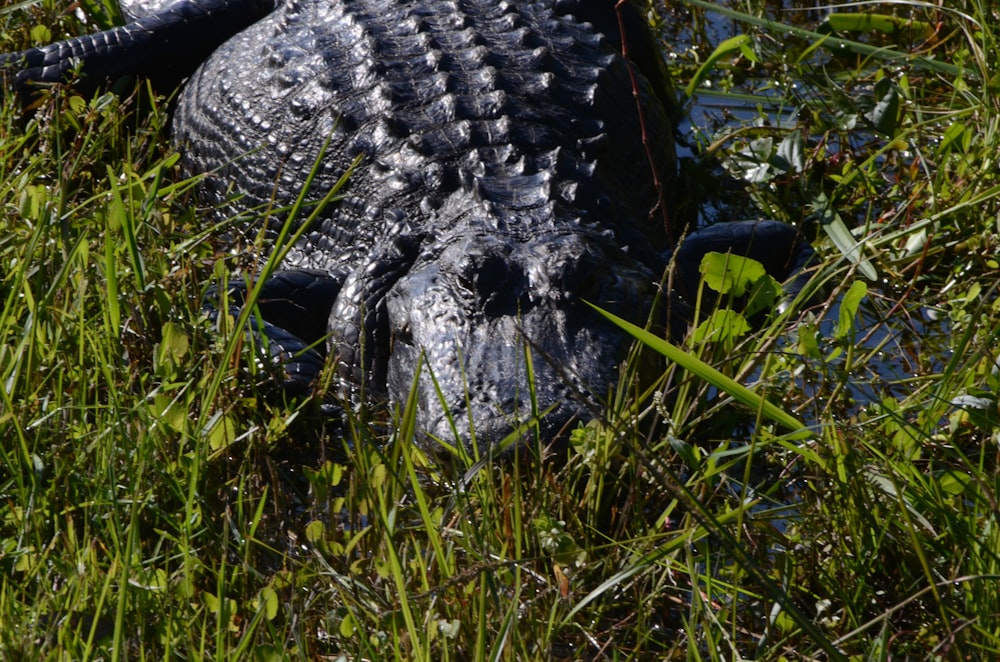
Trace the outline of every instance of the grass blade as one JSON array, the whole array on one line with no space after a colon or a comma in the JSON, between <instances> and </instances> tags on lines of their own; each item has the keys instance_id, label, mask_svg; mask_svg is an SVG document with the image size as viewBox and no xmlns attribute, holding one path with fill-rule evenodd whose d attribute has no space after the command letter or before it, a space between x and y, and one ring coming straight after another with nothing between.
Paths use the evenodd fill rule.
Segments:
<instances>
[{"instance_id":1,"label":"grass blade","mask_svg":"<svg viewBox=\"0 0 1000 662\"><path fill-rule=\"evenodd\" d=\"M663 355L683 368L729 395L755 412L759 412L767 418L784 426L793 432L791 439L806 439L813 436L806 425L793 416L748 388L723 374L711 366L663 339L588 302L587 303L597 312L647 346Z\"/></svg>"}]
</instances>

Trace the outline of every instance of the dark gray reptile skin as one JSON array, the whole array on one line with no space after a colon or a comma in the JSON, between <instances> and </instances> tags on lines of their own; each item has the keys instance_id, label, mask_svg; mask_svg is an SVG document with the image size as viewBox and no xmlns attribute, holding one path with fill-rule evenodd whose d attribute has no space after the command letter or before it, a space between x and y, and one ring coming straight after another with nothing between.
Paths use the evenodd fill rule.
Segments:
<instances>
[{"instance_id":1,"label":"dark gray reptile skin","mask_svg":"<svg viewBox=\"0 0 1000 662\"><path fill-rule=\"evenodd\" d=\"M245 231L254 235L264 215L275 237L288 214L281 212L301 196L312 204L322 199L358 158L341 201L327 204L283 262L293 287L282 289L291 303L264 309L269 322L281 328L266 333L286 348L302 346L287 339L326 331L328 350L350 386L364 383L399 406L417 383L420 438L434 448L433 437L485 451L494 447L519 424L549 410L540 427L548 440L574 420L589 418L614 387L631 341L582 304L584 299L638 322L644 322L667 261L669 199L674 195L672 127L662 100L668 96L653 40L644 30L631 30L626 43L639 65L622 58L613 0L510 1L496 0L291 0L222 44L187 81L177 106L172 129L190 173L207 173L201 199L224 215L253 211ZM760 231L768 241L755 241L750 225L736 231L731 246L789 255L796 243L790 229L772 223ZM291 362L308 380L316 362ZM625 5L625 22L641 26L641 16ZM305 322L290 317L301 307L312 309ZM95 68L91 80L120 72ZM297 219L304 219L316 209L308 203ZM303 281L321 283L308 295ZM19 85L40 77L23 73Z\"/></svg>"}]
</instances>

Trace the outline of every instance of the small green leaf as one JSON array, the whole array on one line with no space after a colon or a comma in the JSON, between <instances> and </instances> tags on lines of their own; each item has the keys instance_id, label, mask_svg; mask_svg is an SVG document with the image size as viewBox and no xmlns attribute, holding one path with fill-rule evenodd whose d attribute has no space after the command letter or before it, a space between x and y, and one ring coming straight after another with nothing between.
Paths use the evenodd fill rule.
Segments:
<instances>
[{"instance_id":1,"label":"small green leaf","mask_svg":"<svg viewBox=\"0 0 1000 662\"><path fill-rule=\"evenodd\" d=\"M41 24L37 24L31 28L30 33L31 38L34 44L39 45L44 45L52 42L52 37L50 29L46 26Z\"/></svg>"},{"instance_id":2,"label":"small green leaf","mask_svg":"<svg viewBox=\"0 0 1000 662\"><path fill-rule=\"evenodd\" d=\"M900 103L899 93L895 85L887 77L876 82L875 91L878 101L873 109L864 115L871 122L877 131L887 136L892 137L896 134Z\"/></svg>"},{"instance_id":3,"label":"small green leaf","mask_svg":"<svg viewBox=\"0 0 1000 662\"><path fill-rule=\"evenodd\" d=\"M379 463L372 467L369 473L369 477L370 485L374 488L380 488L385 482L387 474L387 470L384 464Z\"/></svg>"},{"instance_id":4,"label":"small green leaf","mask_svg":"<svg viewBox=\"0 0 1000 662\"><path fill-rule=\"evenodd\" d=\"M808 323L804 322L798 326L798 349L801 354L814 360L818 360L822 357L819 346L819 337L818 330L815 323Z\"/></svg>"},{"instance_id":5,"label":"small green leaf","mask_svg":"<svg viewBox=\"0 0 1000 662\"><path fill-rule=\"evenodd\" d=\"M43 211L47 209L49 198L48 191L44 186L31 184L24 187L20 196L20 214L24 219L34 221L43 221Z\"/></svg>"},{"instance_id":6,"label":"small green leaf","mask_svg":"<svg viewBox=\"0 0 1000 662\"><path fill-rule=\"evenodd\" d=\"M307 540L311 543L315 544L319 542L324 538L325 526L323 522L319 520L314 520L308 523L305 530Z\"/></svg>"},{"instance_id":7,"label":"small green leaf","mask_svg":"<svg viewBox=\"0 0 1000 662\"><path fill-rule=\"evenodd\" d=\"M71 112L79 115L86 111L87 103L85 99L78 95L71 95L68 101Z\"/></svg>"},{"instance_id":8,"label":"small green leaf","mask_svg":"<svg viewBox=\"0 0 1000 662\"><path fill-rule=\"evenodd\" d=\"M833 333L834 337L838 339L846 339L852 332L854 328L854 321L859 309L860 303L867 293L867 285L862 281L855 281L848 290L841 300L839 310L838 320Z\"/></svg>"},{"instance_id":9,"label":"small green leaf","mask_svg":"<svg viewBox=\"0 0 1000 662\"><path fill-rule=\"evenodd\" d=\"M781 284L773 277L769 274L766 274L754 284L750 295L747 299L742 312L743 316L748 319L761 312L773 309L775 305L779 300L783 292Z\"/></svg>"},{"instance_id":10,"label":"small green leaf","mask_svg":"<svg viewBox=\"0 0 1000 662\"><path fill-rule=\"evenodd\" d=\"M353 636L357 630L357 625L355 619L352 614L348 611L344 615L340 622L338 629L339 634L343 637L348 638Z\"/></svg>"},{"instance_id":11,"label":"small green leaf","mask_svg":"<svg viewBox=\"0 0 1000 662\"><path fill-rule=\"evenodd\" d=\"M697 446L694 446L688 442L673 435L669 435L668 440L672 448L685 462L689 467L694 468L699 467L701 463L700 456L700 451Z\"/></svg>"},{"instance_id":12,"label":"small green leaf","mask_svg":"<svg viewBox=\"0 0 1000 662\"><path fill-rule=\"evenodd\" d=\"M303 467L303 473L315 494L317 500L324 501L327 499L330 489L339 485L343 478L344 470L344 466L330 461L327 461L317 469L312 469L309 467Z\"/></svg>"},{"instance_id":13,"label":"small green leaf","mask_svg":"<svg viewBox=\"0 0 1000 662\"><path fill-rule=\"evenodd\" d=\"M209 445L210 449L214 452L220 451L226 448L235 441L237 427L231 416L218 413L211 419L206 427Z\"/></svg>"},{"instance_id":14,"label":"small green leaf","mask_svg":"<svg viewBox=\"0 0 1000 662\"><path fill-rule=\"evenodd\" d=\"M265 643L258 645L253 648L253 662L281 662L287 659L277 647L272 644Z\"/></svg>"},{"instance_id":15,"label":"small green leaf","mask_svg":"<svg viewBox=\"0 0 1000 662\"><path fill-rule=\"evenodd\" d=\"M963 298L964 298L966 304L975 304L979 303L982 295L982 284L978 282L973 282L969 289Z\"/></svg>"},{"instance_id":16,"label":"small green leaf","mask_svg":"<svg viewBox=\"0 0 1000 662\"><path fill-rule=\"evenodd\" d=\"M761 184L773 179L777 171L772 164L774 160L775 153L774 142L771 137L764 137L751 140L744 149L731 155L725 160L724 164L735 176L743 179L750 183Z\"/></svg>"},{"instance_id":17,"label":"small green leaf","mask_svg":"<svg viewBox=\"0 0 1000 662\"><path fill-rule=\"evenodd\" d=\"M715 66L717 62L723 58L736 52L744 52L744 47L750 43L751 39L747 34L740 34L725 40L719 44L713 52L698 70L685 89L685 95L689 98L693 96L698 86L707 78L709 73Z\"/></svg>"},{"instance_id":18,"label":"small green leaf","mask_svg":"<svg viewBox=\"0 0 1000 662\"><path fill-rule=\"evenodd\" d=\"M270 621L274 619L278 611L278 597L276 591L268 585L259 592L257 600L258 604L258 609L263 609L266 620Z\"/></svg>"},{"instance_id":19,"label":"small green leaf","mask_svg":"<svg viewBox=\"0 0 1000 662\"><path fill-rule=\"evenodd\" d=\"M694 340L700 343L708 341L719 342L741 337L750 332L751 328L744 316L730 309L720 309L712 312L708 319L699 324L694 331Z\"/></svg>"},{"instance_id":20,"label":"small green leaf","mask_svg":"<svg viewBox=\"0 0 1000 662\"><path fill-rule=\"evenodd\" d=\"M550 554L555 561L564 566L581 565L586 561L586 550L582 549L565 529L565 522L554 518L547 514L543 513L532 522L538 538L539 543L543 550Z\"/></svg>"},{"instance_id":21,"label":"small green leaf","mask_svg":"<svg viewBox=\"0 0 1000 662\"><path fill-rule=\"evenodd\" d=\"M802 172L806 166L806 159L803 134L799 128L790 133L782 140L777 149L777 152L772 160L772 165L783 172Z\"/></svg>"},{"instance_id":22,"label":"small green leaf","mask_svg":"<svg viewBox=\"0 0 1000 662\"><path fill-rule=\"evenodd\" d=\"M162 339L159 346L160 361L168 361L174 364L179 363L186 355L189 349L190 343L188 334L178 325L171 322L166 322L161 328Z\"/></svg>"}]
</instances>

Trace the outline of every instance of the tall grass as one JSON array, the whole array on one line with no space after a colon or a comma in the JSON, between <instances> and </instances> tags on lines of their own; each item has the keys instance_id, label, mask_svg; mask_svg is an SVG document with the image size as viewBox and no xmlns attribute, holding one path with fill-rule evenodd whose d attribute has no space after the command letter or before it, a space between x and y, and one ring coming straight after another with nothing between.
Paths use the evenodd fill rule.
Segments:
<instances>
[{"instance_id":1,"label":"tall grass","mask_svg":"<svg viewBox=\"0 0 1000 662\"><path fill-rule=\"evenodd\" d=\"M145 91L85 99L56 91L25 119L7 93L0 112L0 538L0 656L12 659L781 659L992 658L1000 648L996 361L997 132L992 8L969 0L944 9L898 4L863 8L925 22L934 32L901 38L867 29L824 38L815 20L738 2L724 19L700 1L656 10L666 25L694 26L673 38L678 88L704 98L706 84L734 109L753 91L748 121L704 122L687 137L703 156L689 168L719 181L719 161L742 177L747 209L795 223L814 238L824 260L812 293L757 333L718 341L686 341L687 363L668 362L653 388L624 377L601 419L580 427L556 458L539 442L516 461L485 465L431 462L414 446L414 402L395 412L361 411L335 416L277 392L249 340L224 314L213 320L200 306L210 287L254 263L219 249L222 229L195 207L165 137L166 101ZM0 48L8 51L82 27L46 4L3 12ZM751 399L733 400L731 380L749 386Z\"/></svg>"}]
</instances>

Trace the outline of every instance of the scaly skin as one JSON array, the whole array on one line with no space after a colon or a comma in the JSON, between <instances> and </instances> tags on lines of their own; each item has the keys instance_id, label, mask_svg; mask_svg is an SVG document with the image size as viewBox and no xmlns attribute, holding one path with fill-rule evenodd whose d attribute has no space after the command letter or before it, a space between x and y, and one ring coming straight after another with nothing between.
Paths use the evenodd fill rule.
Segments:
<instances>
[{"instance_id":1,"label":"scaly skin","mask_svg":"<svg viewBox=\"0 0 1000 662\"><path fill-rule=\"evenodd\" d=\"M573 421L589 418L614 385L632 340L591 311L583 300L640 323L644 322L667 264L674 161L668 83L639 13L626 3L619 18L613 0L289 0L230 38L224 29L198 28L222 42L186 83L178 102L172 129L189 173L206 173L201 198L224 215L253 211L245 230L252 236L264 222L275 235L288 218L284 211L301 195L316 204L357 161L341 200L323 207L284 260L286 286L273 288L291 303L265 309L273 345L299 348L323 335L347 386L362 383L400 405L417 385L418 425L429 449L439 440L489 454L514 428L551 409L540 424L545 438L555 438ZM88 83L123 73L91 37L79 41ZM18 82L27 95L28 80L58 80L66 68L45 69L44 57L28 51ZM199 22L225 4L219 0L188 0L164 12L186 12ZM285 363L301 382L313 378L318 357ZM738 229L728 246L750 251L754 229ZM138 46L146 60L154 49L171 49L154 35ZM618 29L624 23L630 60L624 59ZM239 20L259 16L262 4L251 3ZM165 20L163 11L140 21ZM292 228L315 209L308 205Z\"/></svg>"}]
</instances>

